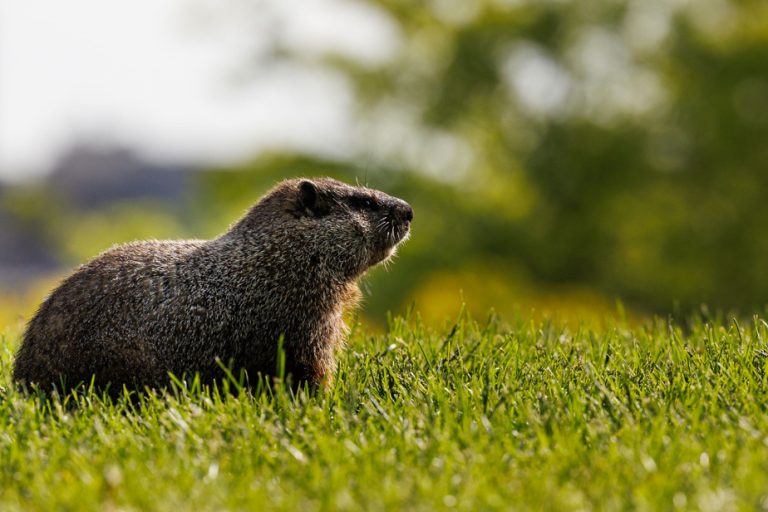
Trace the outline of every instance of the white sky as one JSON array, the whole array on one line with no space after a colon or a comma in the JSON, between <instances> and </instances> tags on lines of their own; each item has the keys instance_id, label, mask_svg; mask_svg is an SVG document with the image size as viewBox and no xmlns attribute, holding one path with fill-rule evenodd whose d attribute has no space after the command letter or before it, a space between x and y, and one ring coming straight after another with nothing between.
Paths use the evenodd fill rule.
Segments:
<instances>
[{"instance_id":1,"label":"white sky","mask_svg":"<svg viewBox=\"0 0 768 512\"><path fill-rule=\"evenodd\" d=\"M352 106L346 82L325 70L282 66L264 69L252 64L266 51L264 42L277 32L283 44L308 54L327 48L367 61L387 59L397 47L398 37L395 26L381 14L350 0L134 0L123 2L100 0L0 0L0 180L19 180L45 173L60 153L77 141L126 144L161 160L227 162L249 157L260 149L278 146L297 147L327 153L343 152L353 141Z\"/></svg>"}]
</instances>

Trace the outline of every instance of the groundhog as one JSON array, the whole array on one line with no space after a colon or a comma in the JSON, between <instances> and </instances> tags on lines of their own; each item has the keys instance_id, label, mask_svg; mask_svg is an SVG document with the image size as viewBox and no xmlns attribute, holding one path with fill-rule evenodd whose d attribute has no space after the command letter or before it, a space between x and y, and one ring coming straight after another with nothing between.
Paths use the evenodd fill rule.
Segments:
<instances>
[{"instance_id":1,"label":"groundhog","mask_svg":"<svg viewBox=\"0 0 768 512\"><path fill-rule=\"evenodd\" d=\"M260 376L274 376L278 370L278 345L282 342L285 375L292 375L292 383L307 383L312 387L328 386L335 369L335 357L347 330L341 315L359 300L357 281L369 268L388 259L409 235L413 211L407 202L366 187L351 186L329 178L289 180L279 183L224 234L212 240L166 241L141 241L113 247L79 268L52 292L29 322L16 358L13 380L47 389L93 383L109 390L161 388L170 383L169 373L179 377L198 374L205 384L224 377L224 367L236 375L245 374L252 384Z\"/></svg>"}]
</instances>

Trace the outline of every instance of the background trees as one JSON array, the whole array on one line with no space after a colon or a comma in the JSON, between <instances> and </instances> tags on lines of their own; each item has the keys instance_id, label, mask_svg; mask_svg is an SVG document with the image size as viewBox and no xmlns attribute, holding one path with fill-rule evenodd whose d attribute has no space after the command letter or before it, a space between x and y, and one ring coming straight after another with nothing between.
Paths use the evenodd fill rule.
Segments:
<instances>
[{"instance_id":1,"label":"background trees","mask_svg":"<svg viewBox=\"0 0 768 512\"><path fill-rule=\"evenodd\" d=\"M414 235L391 274L381 271L372 275L366 311L380 319L386 309L403 309L415 301L418 309L439 312L459 304L459 288L477 309L539 308L606 310L617 296L641 311L685 311L703 304L747 312L764 308L768 294L768 205L764 199L768 174L768 9L761 1L696 0L491 1L437 0L430 2L367 0L363 4L392 26L398 41L390 58L366 61L336 50L306 52L289 45L280 26L273 30L270 56L242 66L269 66L277 63L320 68L338 75L353 91L357 139L345 154L333 158L291 153L264 154L242 165L201 171L186 187L183 233L213 235L279 178L301 174L326 174L367 183L410 200L416 208Z\"/></svg>"},{"instance_id":2,"label":"background trees","mask_svg":"<svg viewBox=\"0 0 768 512\"><path fill-rule=\"evenodd\" d=\"M302 162L296 167L335 171L391 189L416 203L416 234L394 277L380 277L375 286L397 288L391 292L403 299L440 273L475 272L480 281L499 275L514 288L526 283L538 289L587 288L608 297L619 296L647 310L689 309L701 303L748 310L764 306L768 292L768 230L765 226L768 164L768 8L760 2L697 1L471 2L445 0L420 3L384 0L366 2L396 23L402 40L395 58L379 64L361 63L339 55L323 54L311 60L286 48L277 58L330 67L348 79L355 89L364 144L357 154L344 163ZM268 158L242 170L260 176L276 165ZM398 168L380 172L381 164Z\"/></svg>"}]
</instances>

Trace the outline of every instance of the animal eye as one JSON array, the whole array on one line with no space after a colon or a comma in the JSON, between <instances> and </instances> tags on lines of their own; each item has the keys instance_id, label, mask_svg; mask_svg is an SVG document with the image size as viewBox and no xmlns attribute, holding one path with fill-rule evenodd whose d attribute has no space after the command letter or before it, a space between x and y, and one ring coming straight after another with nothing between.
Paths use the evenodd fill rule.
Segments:
<instances>
[{"instance_id":1,"label":"animal eye","mask_svg":"<svg viewBox=\"0 0 768 512\"><path fill-rule=\"evenodd\" d=\"M351 200L352 205L357 208L364 209L373 210L377 210L379 206L377 202L374 199L366 197L353 197Z\"/></svg>"}]
</instances>

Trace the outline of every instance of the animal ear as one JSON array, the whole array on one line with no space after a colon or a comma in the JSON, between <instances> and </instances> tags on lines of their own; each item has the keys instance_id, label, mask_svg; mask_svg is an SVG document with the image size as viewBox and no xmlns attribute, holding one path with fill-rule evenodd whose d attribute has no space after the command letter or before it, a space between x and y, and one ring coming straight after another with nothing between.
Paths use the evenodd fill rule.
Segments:
<instances>
[{"instance_id":1,"label":"animal ear","mask_svg":"<svg viewBox=\"0 0 768 512\"><path fill-rule=\"evenodd\" d=\"M316 213L320 210L322 201L316 185L312 181L304 180L299 184L298 199L298 206L300 211Z\"/></svg>"}]
</instances>

